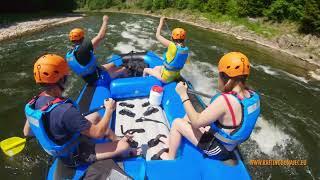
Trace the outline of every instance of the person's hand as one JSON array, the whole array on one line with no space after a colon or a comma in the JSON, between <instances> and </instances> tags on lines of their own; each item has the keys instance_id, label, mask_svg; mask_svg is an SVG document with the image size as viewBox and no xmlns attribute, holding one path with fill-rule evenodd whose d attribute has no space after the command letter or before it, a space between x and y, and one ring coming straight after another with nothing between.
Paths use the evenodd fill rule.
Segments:
<instances>
[{"instance_id":1,"label":"person's hand","mask_svg":"<svg viewBox=\"0 0 320 180\"><path fill-rule=\"evenodd\" d=\"M180 97L183 101L184 100L188 98L187 92L187 88L188 88L186 83L182 82L179 82L176 87L175 89L177 93Z\"/></svg>"},{"instance_id":2,"label":"person's hand","mask_svg":"<svg viewBox=\"0 0 320 180\"><path fill-rule=\"evenodd\" d=\"M166 19L164 16L160 18L160 23L163 23Z\"/></svg>"},{"instance_id":3,"label":"person's hand","mask_svg":"<svg viewBox=\"0 0 320 180\"><path fill-rule=\"evenodd\" d=\"M106 111L110 111L113 112L114 111L116 106L115 105L115 101L111 98L107 99L105 99L104 102L104 104Z\"/></svg>"},{"instance_id":4,"label":"person's hand","mask_svg":"<svg viewBox=\"0 0 320 180\"><path fill-rule=\"evenodd\" d=\"M104 15L103 18L103 22L108 22L109 17L106 15Z\"/></svg>"}]
</instances>

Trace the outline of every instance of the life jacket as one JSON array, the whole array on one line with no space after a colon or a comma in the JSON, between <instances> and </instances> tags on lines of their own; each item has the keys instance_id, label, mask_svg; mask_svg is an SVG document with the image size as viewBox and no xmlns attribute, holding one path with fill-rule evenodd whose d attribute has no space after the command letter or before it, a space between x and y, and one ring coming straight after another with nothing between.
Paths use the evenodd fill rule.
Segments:
<instances>
[{"instance_id":1,"label":"life jacket","mask_svg":"<svg viewBox=\"0 0 320 180\"><path fill-rule=\"evenodd\" d=\"M164 58L164 62L163 64L166 70L171 71L180 71L184 66L187 60L188 56L188 51L189 51L188 47L175 46L177 47L177 51L175 56L173 60L170 62L168 61L166 57L166 53L164 53L163 60Z\"/></svg>"},{"instance_id":2,"label":"life jacket","mask_svg":"<svg viewBox=\"0 0 320 180\"><path fill-rule=\"evenodd\" d=\"M46 133L44 122L46 114L51 112L53 109L62 104L67 103L73 103L71 100L67 99L63 99L57 98L52 101L45 106L40 109L35 109L36 100L43 94L40 94L40 95L33 98L30 102L26 104L25 109L25 113L31 129L33 133L34 134L44 150L50 155L54 157L58 157L67 158L72 156L72 155L76 150L78 146L78 139L80 135L80 133L75 134L68 142L62 145L59 145L52 141L49 137L47 131Z\"/></svg>"},{"instance_id":3,"label":"life jacket","mask_svg":"<svg viewBox=\"0 0 320 180\"><path fill-rule=\"evenodd\" d=\"M76 47L71 50L67 52L66 57L67 62L69 66L75 74L76 74L81 77L83 77L87 76L96 72L97 66L96 64L97 62L96 58L92 50L90 56L91 58L88 64L84 66L79 63L76 58L75 53L78 49L81 46L77 45Z\"/></svg>"},{"instance_id":4,"label":"life jacket","mask_svg":"<svg viewBox=\"0 0 320 180\"><path fill-rule=\"evenodd\" d=\"M232 93L224 93L215 95L211 100L212 103L217 97L221 96L220 95L224 96L232 116L233 124L235 128L233 132L229 133L225 132L216 122L211 124L211 128L214 132L214 136L224 145L229 149L233 149L239 144L247 140L250 136L255 126L257 120L260 114L260 99L259 95L255 92L253 91L249 91L251 96L252 97L248 98L240 99L236 94ZM234 114L230 103L226 96L226 94L231 94L235 97L236 97L240 104L241 104L242 110L242 120L239 126L237 128L235 125L235 116Z\"/></svg>"}]
</instances>

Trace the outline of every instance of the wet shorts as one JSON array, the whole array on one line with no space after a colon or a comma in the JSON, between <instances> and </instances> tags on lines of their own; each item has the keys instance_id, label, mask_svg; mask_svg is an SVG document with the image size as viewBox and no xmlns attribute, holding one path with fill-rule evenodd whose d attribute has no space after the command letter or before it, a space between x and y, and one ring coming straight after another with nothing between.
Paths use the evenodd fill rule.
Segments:
<instances>
[{"instance_id":1,"label":"wet shorts","mask_svg":"<svg viewBox=\"0 0 320 180\"><path fill-rule=\"evenodd\" d=\"M86 137L81 137L80 139L78 151L78 158L81 163L91 163L97 160L96 157L95 148L95 144Z\"/></svg>"},{"instance_id":2,"label":"wet shorts","mask_svg":"<svg viewBox=\"0 0 320 180\"><path fill-rule=\"evenodd\" d=\"M217 140L212 131L206 131L201 137L199 142L197 146L198 147L204 152L205 156L207 156L214 159L223 160L230 159L232 154L232 152L230 152Z\"/></svg>"}]
</instances>

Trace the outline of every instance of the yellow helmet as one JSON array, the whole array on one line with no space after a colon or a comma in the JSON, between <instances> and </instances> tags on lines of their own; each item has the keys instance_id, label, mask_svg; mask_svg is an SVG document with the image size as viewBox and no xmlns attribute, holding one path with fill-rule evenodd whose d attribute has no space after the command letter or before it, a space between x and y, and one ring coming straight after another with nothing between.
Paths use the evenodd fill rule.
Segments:
<instances>
[{"instance_id":1,"label":"yellow helmet","mask_svg":"<svg viewBox=\"0 0 320 180\"><path fill-rule=\"evenodd\" d=\"M234 77L242 75L249 75L250 71L250 63L248 58L243 54L239 52L232 52L225 54L220 60L218 66L218 70L219 72L223 72L229 76L230 77Z\"/></svg>"},{"instance_id":2,"label":"yellow helmet","mask_svg":"<svg viewBox=\"0 0 320 180\"><path fill-rule=\"evenodd\" d=\"M76 29L72 29L69 34L69 37L70 41L78 41L82 39L83 37L84 39L84 34L85 34L83 29L79 28L74 28Z\"/></svg>"}]
</instances>

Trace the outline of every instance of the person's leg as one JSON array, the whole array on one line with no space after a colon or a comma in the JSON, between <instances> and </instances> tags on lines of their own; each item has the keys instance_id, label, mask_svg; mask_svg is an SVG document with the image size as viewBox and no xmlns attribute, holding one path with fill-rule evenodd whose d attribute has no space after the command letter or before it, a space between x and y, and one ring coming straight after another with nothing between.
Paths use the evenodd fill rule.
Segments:
<instances>
[{"instance_id":1,"label":"person's leg","mask_svg":"<svg viewBox=\"0 0 320 180\"><path fill-rule=\"evenodd\" d=\"M162 66L157 66L153 68L145 68L143 72L143 73L144 78L145 76L150 75L155 77L160 80L162 80L161 76L161 72Z\"/></svg>"},{"instance_id":2,"label":"person's leg","mask_svg":"<svg viewBox=\"0 0 320 180\"><path fill-rule=\"evenodd\" d=\"M129 145L127 141L128 139L125 137L118 141L105 143L101 144L96 144L95 147L96 159L99 160L103 159L110 158L117 156L129 149L130 146Z\"/></svg>"},{"instance_id":3,"label":"person's leg","mask_svg":"<svg viewBox=\"0 0 320 180\"><path fill-rule=\"evenodd\" d=\"M115 141L119 140L119 139L113 131L112 129L108 128L106 132L106 137L112 141L114 142Z\"/></svg>"},{"instance_id":4,"label":"person's leg","mask_svg":"<svg viewBox=\"0 0 320 180\"><path fill-rule=\"evenodd\" d=\"M122 67L118 68L112 68L112 69L108 71L110 75L111 78L122 77L126 77L128 76L128 72L126 68L125 67Z\"/></svg>"},{"instance_id":5,"label":"person's leg","mask_svg":"<svg viewBox=\"0 0 320 180\"><path fill-rule=\"evenodd\" d=\"M169 152L167 153L163 153L161 156L162 159L166 159L170 160L175 159L176 154L178 149L179 148L182 137L183 137L187 138L190 142L196 146L197 146L198 143L203 133L198 129L196 129L192 128L192 127L188 121L187 117L184 117L184 119L178 119L174 120L172 127L170 131L169 142Z\"/></svg>"},{"instance_id":6,"label":"person's leg","mask_svg":"<svg viewBox=\"0 0 320 180\"><path fill-rule=\"evenodd\" d=\"M115 65L112 63L107 63L109 64L104 64L102 65L107 72L109 69L115 68Z\"/></svg>"},{"instance_id":7,"label":"person's leg","mask_svg":"<svg viewBox=\"0 0 320 180\"><path fill-rule=\"evenodd\" d=\"M102 65L106 71L107 71L111 78L115 78L121 76L127 77L127 69L124 67L117 67L112 63L108 63L110 64L106 64Z\"/></svg>"}]
</instances>

